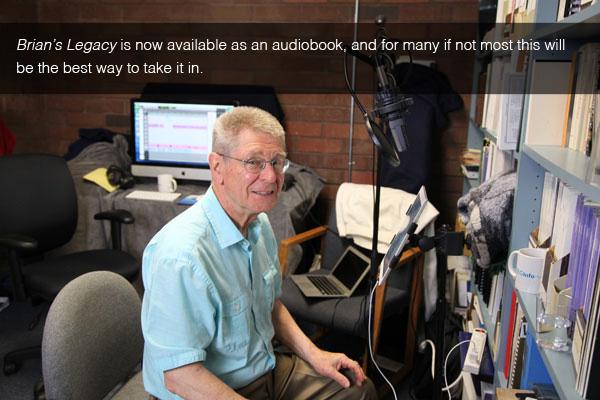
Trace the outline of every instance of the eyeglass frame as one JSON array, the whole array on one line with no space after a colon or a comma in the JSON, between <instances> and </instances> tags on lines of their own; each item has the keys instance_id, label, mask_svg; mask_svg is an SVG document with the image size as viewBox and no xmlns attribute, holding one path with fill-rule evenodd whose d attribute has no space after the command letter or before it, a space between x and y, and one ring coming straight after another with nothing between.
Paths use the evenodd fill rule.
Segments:
<instances>
[{"instance_id":1,"label":"eyeglass frame","mask_svg":"<svg viewBox=\"0 0 600 400\"><path fill-rule=\"evenodd\" d=\"M245 170L254 174L258 174L263 171L266 165L270 164L274 172L278 175L282 175L286 172L290 165L289 159L283 158L284 162L281 173L278 173L275 169L274 163L279 160L274 160L268 161L258 158L250 157L246 159L241 159L219 153L215 153L222 157L232 159L244 163ZM259 163L260 169L257 171L251 171L247 168L250 168L248 163L252 160L256 161L260 160L260 165Z\"/></svg>"}]
</instances>

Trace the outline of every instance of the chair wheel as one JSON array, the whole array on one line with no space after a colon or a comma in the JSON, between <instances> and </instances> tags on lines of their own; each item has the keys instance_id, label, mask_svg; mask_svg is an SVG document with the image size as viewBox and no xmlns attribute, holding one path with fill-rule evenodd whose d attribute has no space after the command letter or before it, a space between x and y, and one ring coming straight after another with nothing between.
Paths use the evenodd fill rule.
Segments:
<instances>
[{"instance_id":1,"label":"chair wheel","mask_svg":"<svg viewBox=\"0 0 600 400\"><path fill-rule=\"evenodd\" d=\"M12 360L5 360L4 363L3 371L5 376L7 376L16 373L21 367L20 363L16 361Z\"/></svg>"},{"instance_id":2,"label":"chair wheel","mask_svg":"<svg viewBox=\"0 0 600 400\"><path fill-rule=\"evenodd\" d=\"M46 398L44 384L43 378L41 378L35 383L34 388L34 399L37 400L46 400Z\"/></svg>"}]
</instances>

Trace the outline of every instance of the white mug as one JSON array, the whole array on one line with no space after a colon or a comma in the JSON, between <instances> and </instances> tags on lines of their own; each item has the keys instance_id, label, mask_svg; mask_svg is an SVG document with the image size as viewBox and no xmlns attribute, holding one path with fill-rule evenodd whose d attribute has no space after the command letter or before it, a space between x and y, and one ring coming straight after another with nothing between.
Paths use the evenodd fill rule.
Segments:
<instances>
[{"instance_id":1,"label":"white mug","mask_svg":"<svg viewBox=\"0 0 600 400\"><path fill-rule=\"evenodd\" d=\"M515 280L515 289L525 293L538 294L541 279L548 254L547 249L535 248L524 248L522 249L513 251L510 255L507 263L509 272ZM513 267L515 255L517 259L516 269Z\"/></svg>"},{"instance_id":2,"label":"white mug","mask_svg":"<svg viewBox=\"0 0 600 400\"><path fill-rule=\"evenodd\" d=\"M175 192L177 188L177 183L176 181L171 174L160 174L157 176L158 182L158 191L161 192L166 192L168 193Z\"/></svg>"}]
</instances>

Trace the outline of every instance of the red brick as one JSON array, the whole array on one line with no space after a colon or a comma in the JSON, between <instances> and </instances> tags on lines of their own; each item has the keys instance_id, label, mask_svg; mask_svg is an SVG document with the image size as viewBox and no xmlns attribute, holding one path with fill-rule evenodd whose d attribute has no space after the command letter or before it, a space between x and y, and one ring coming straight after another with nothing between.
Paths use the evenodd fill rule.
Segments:
<instances>
[{"instance_id":1,"label":"red brick","mask_svg":"<svg viewBox=\"0 0 600 400\"><path fill-rule=\"evenodd\" d=\"M322 125L320 123L298 122L287 122L286 125L286 132L288 135L299 136L312 136L316 137L321 136L322 129Z\"/></svg>"},{"instance_id":2,"label":"red brick","mask_svg":"<svg viewBox=\"0 0 600 400\"><path fill-rule=\"evenodd\" d=\"M282 94L277 96L282 104L291 105L317 105L330 104L328 95L320 94Z\"/></svg>"},{"instance_id":3,"label":"red brick","mask_svg":"<svg viewBox=\"0 0 600 400\"><path fill-rule=\"evenodd\" d=\"M53 4L41 4L39 7L39 17L38 22L79 22L81 13L81 9L86 6L80 6L73 4L61 4L57 5Z\"/></svg>"},{"instance_id":4,"label":"red brick","mask_svg":"<svg viewBox=\"0 0 600 400\"><path fill-rule=\"evenodd\" d=\"M298 109L298 119L302 121L309 121L332 122L343 122L347 120L346 111L342 109L337 108L321 107L302 107Z\"/></svg>"},{"instance_id":5,"label":"red brick","mask_svg":"<svg viewBox=\"0 0 600 400\"><path fill-rule=\"evenodd\" d=\"M328 183L343 183L345 179L345 170L339 170L327 169L315 168L314 171L316 173L320 176L326 179Z\"/></svg>"},{"instance_id":6,"label":"red brick","mask_svg":"<svg viewBox=\"0 0 600 400\"><path fill-rule=\"evenodd\" d=\"M220 71L210 71L210 82L217 84L231 84L232 82L236 82L236 84L254 84L254 74L250 71L227 71L224 70Z\"/></svg>"},{"instance_id":7,"label":"red brick","mask_svg":"<svg viewBox=\"0 0 600 400\"><path fill-rule=\"evenodd\" d=\"M106 112L120 114L128 113L130 106L129 98L117 99L113 98L97 97L91 97L85 101L85 107L86 111L91 112Z\"/></svg>"},{"instance_id":8,"label":"red brick","mask_svg":"<svg viewBox=\"0 0 600 400\"><path fill-rule=\"evenodd\" d=\"M320 163L319 167L330 169L348 169L348 158L347 154L325 154L320 157Z\"/></svg>"},{"instance_id":9,"label":"red brick","mask_svg":"<svg viewBox=\"0 0 600 400\"><path fill-rule=\"evenodd\" d=\"M254 20L254 7L249 5L245 5L233 4L229 5L221 4L208 4L206 13L209 21L214 22L246 22Z\"/></svg>"},{"instance_id":10,"label":"red brick","mask_svg":"<svg viewBox=\"0 0 600 400\"><path fill-rule=\"evenodd\" d=\"M48 95L47 100L47 110L70 111L84 111L85 105L86 96L82 95Z\"/></svg>"},{"instance_id":11,"label":"red brick","mask_svg":"<svg viewBox=\"0 0 600 400\"><path fill-rule=\"evenodd\" d=\"M353 170L352 175L352 181L353 183L362 184L367 184L372 185L373 183L373 175L371 172L367 172L357 171ZM345 178L347 179L347 175Z\"/></svg>"},{"instance_id":12,"label":"red brick","mask_svg":"<svg viewBox=\"0 0 600 400\"><path fill-rule=\"evenodd\" d=\"M268 5L255 5L254 8L253 21L264 22L297 22L302 9L301 6L277 4L278 5L270 4Z\"/></svg>"},{"instance_id":13,"label":"red brick","mask_svg":"<svg viewBox=\"0 0 600 400\"><path fill-rule=\"evenodd\" d=\"M350 128L349 124L334 124L328 123L330 124L325 124L324 131L324 136L328 137L337 138L349 138Z\"/></svg>"},{"instance_id":14,"label":"red brick","mask_svg":"<svg viewBox=\"0 0 600 400\"><path fill-rule=\"evenodd\" d=\"M140 22L166 22L168 14L165 14L165 7L162 5L143 5L137 4L135 5L130 5L122 6L123 20L129 22L139 21Z\"/></svg>"},{"instance_id":15,"label":"red brick","mask_svg":"<svg viewBox=\"0 0 600 400\"><path fill-rule=\"evenodd\" d=\"M78 112L67 112L67 120L68 124L78 127L87 128L93 128L100 127L104 126L104 115L100 113Z\"/></svg>"},{"instance_id":16,"label":"red brick","mask_svg":"<svg viewBox=\"0 0 600 400\"><path fill-rule=\"evenodd\" d=\"M86 22L113 22L122 21L123 17L123 12L121 6L105 5L89 5L82 8L81 11L80 20Z\"/></svg>"},{"instance_id":17,"label":"red brick","mask_svg":"<svg viewBox=\"0 0 600 400\"><path fill-rule=\"evenodd\" d=\"M12 23L15 22L32 22L36 20L37 14L37 7L33 4L22 4L11 2L3 2L0 6L0 22Z\"/></svg>"},{"instance_id":18,"label":"red brick","mask_svg":"<svg viewBox=\"0 0 600 400\"><path fill-rule=\"evenodd\" d=\"M321 191L320 196L326 199L330 200L335 201L336 196L339 188L339 184L335 184L327 182Z\"/></svg>"},{"instance_id":19,"label":"red brick","mask_svg":"<svg viewBox=\"0 0 600 400\"><path fill-rule=\"evenodd\" d=\"M479 16L479 12L477 4L470 5L453 5L452 10L451 18L452 22L464 22L477 23Z\"/></svg>"},{"instance_id":20,"label":"red brick","mask_svg":"<svg viewBox=\"0 0 600 400\"><path fill-rule=\"evenodd\" d=\"M297 151L302 152L334 153L339 153L345 151L344 146L344 141L335 139L304 138L300 137L298 140L298 146Z\"/></svg>"},{"instance_id":21,"label":"red brick","mask_svg":"<svg viewBox=\"0 0 600 400\"><path fill-rule=\"evenodd\" d=\"M373 154L373 144L371 140L354 140L353 145L353 152L358 155L369 155Z\"/></svg>"},{"instance_id":22,"label":"red brick","mask_svg":"<svg viewBox=\"0 0 600 400\"><path fill-rule=\"evenodd\" d=\"M300 20L304 22L309 22L316 21L340 23L345 22L353 22L354 8L352 4L345 5L333 5L329 4L327 5L303 5Z\"/></svg>"},{"instance_id":23,"label":"red brick","mask_svg":"<svg viewBox=\"0 0 600 400\"><path fill-rule=\"evenodd\" d=\"M48 130L49 137L50 137L54 140L65 139L69 139L72 141L76 140L78 136L78 129L72 126L65 126L55 125L49 127Z\"/></svg>"}]
</instances>

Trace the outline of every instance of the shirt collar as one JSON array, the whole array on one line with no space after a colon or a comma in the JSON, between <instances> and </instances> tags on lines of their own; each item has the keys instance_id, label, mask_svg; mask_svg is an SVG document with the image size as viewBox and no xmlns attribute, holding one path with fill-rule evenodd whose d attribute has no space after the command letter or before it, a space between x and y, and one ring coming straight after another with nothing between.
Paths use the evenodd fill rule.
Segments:
<instances>
[{"instance_id":1,"label":"shirt collar","mask_svg":"<svg viewBox=\"0 0 600 400\"><path fill-rule=\"evenodd\" d=\"M202 206L212 226L213 230L222 249L245 240L244 237L227 214L218 200L211 185L205 194L202 202ZM261 230L261 225L257 218L248 226L248 240L255 245L257 243Z\"/></svg>"}]
</instances>

